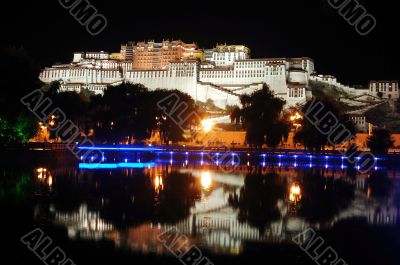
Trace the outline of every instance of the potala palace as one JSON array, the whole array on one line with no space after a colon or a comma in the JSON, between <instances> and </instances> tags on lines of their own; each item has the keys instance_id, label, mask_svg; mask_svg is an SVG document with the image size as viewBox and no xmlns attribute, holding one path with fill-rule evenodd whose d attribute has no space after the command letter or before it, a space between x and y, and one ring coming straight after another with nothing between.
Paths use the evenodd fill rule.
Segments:
<instances>
[{"instance_id":1,"label":"potala palace","mask_svg":"<svg viewBox=\"0 0 400 265\"><path fill-rule=\"evenodd\" d=\"M384 99L394 99L399 97L398 81L371 81L368 88L357 88L346 86L338 82L335 77L326 75L318 75L314 67L314 60L308 57L294 58L275 58L251 59L250 49L243 45L218 45L212 49L201 49L194 43L189 44L179 41L145 42L131 42L121 45L120 53L96 52L75 52L71 63L52 66L43 70L40 75L41 82L49 83L56 80L61 82L63 91L75 91L79 92L83 89L87 89L97 94L101 94L109 86L117 85L123 82L142 84L150 89L177 89L187 93L197 101L205 102L209 99L213 100L216 106L223 108L227 105L239 105L239 95L248 94L261 88L264 82L280 97L286 101L288 107L303 103L313 95L308 88L310 81L319 81L337 87L353 97L361 97L366 96Z\"/></svg>"}]
</instances>

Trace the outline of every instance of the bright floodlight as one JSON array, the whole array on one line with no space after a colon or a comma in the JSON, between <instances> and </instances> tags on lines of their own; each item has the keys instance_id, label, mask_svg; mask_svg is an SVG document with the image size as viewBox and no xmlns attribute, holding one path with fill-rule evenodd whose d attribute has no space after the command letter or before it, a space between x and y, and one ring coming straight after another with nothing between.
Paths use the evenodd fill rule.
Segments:
<instances>
[{"instance_id":1,"label":"bright floodlight","mask_svg":"<svg viewBox=\"0 0 400 265\"><path fill-rule=\"evenodd\" d=\"M202 129L207 132L211 131L214 125L214 123L210 120L203 120L201 124L202 124Z\"/></svg>"}]
</instances>

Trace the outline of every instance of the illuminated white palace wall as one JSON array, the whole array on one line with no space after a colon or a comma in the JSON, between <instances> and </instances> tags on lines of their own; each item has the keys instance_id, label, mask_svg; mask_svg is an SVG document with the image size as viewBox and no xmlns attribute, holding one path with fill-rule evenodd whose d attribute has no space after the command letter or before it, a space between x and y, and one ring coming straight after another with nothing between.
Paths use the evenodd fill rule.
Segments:
<instances>
[{"instance_id":1,"label":"illuminated white palace wall","mask_svg":"<svg viewBox=\"0 0 400 265\"><path fill-rule=\"evenodd\" d=\"M217 67L216 62L186 59L170 62L163 69L153 69L139 70L133 68L133 62L120 59L108 59L104 52L100 52L98 56L91 52L88 56L83 53L75 54L73 62L69 64L57 65L43 70L40 75L40 79L44 82L61 81L63 91L77 91L82 88L90 89L97 94L103 93L107 86L111 86L126 82L137 84L142 84L150 89L177 89L188 94L198 101L205 102L209 99L213 100L218 107L224 108L228 105L240 105L239 96L245 94L249 94L261 88L264 83L268 85L275 94L285 100L288 107L304 102L313 95L307 89L310 80L337 85L348 92L355 95L369 93L368 89L356 89L342 85L333 77L329 78L315 74L314 63L311 58L278 58L256 59L236 59L232 61L232 57L218 57L214 55L214 58L221 58ZM217 50L213 53L223 53L223 51ZM224 63L223 58L227 58Z\"/></svg>"}]
</instances>

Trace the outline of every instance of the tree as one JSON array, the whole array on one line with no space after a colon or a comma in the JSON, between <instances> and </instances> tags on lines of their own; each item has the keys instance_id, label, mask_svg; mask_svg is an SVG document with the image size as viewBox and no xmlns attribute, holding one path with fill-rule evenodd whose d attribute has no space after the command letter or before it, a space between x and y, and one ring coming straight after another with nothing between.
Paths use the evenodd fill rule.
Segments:
<instances>
[{"instance_id":1,"label":"tree","mask_svg":"<svg viewBox=\"0 0 400 265\"><path fill-rule=\"evenodd\" d=\"M89 105L89 110L95 129L96 139L102 142L114 142L127 141L131 143L135 140L140 142L151 137L152 133L156 130L160 131L161 138L164 143L175 142L183 140L184 131L201 122L196 119L198 111L194 101L189 95L176 90L160 90L150 91L144 86L137 84L124 83L118 86L108 88L105 92L104 96L93 96ZM171 99L167 104L169 109L164 110L158 106L158 103L167 98ZM178 102L174 101L178 98Z\"/></svg>"},{"instance_id":2,"label":"tree","mask_svg":"<svg viewBox=\"0 0 400 265\"><path fill-rule=\"evenodd\" d=\"M39 71L34 62L23 48L9 47L0 50L0 84L7 90L0 98L0 147L4 147L12 145L17 145L25 143L36 134L38 126L36 117L20 102L22 97L34 90L40 88Z\"/></svg>"},{"instance_id":3,"label":"tree","mask_svg":"<svg viewBox=\"0 0 400 265\"><path fill-rule=\"evenodd\" d=\"M274 148L288 132L284 123L281 119L281 115L285 101L276 97L266 84L264 84L263 88L249 95L243 95L240 99L243 106L241 111L244 127L246 130L246 139L250 146L261 148L264 143Z\"/></svg>"},{"instance_id":4,"label":"tree","mask_svg":"<svg viewBox=\"0 0 400 265\"><path fill-rule=\"evenodd\" d=\"M348 207L354 198L354 186L341 179L336 179L333 177L327 177L323 175L319 169L314 169L312 172L308 171L304 171L304 174L302 186L302 198L300 204L299 215L303 217L308 221L313 223L326 222L330 221L339 213Z\"/></svg>"},{"instance_id":5,"label":"tree","mask_svg":"<svg viewBox=\"0 0 400 265\"><path fill-rule=\"evenodd\" d=\"M266 138L266 144L270 147L275 148L283 141L281 140L287 141L289 134L291 125L290 125L288 121L287 121L283 119L276 121L273 125L273 129Z\"/></svg>"},{"instance_id":6,"label":"tree","mask_svg":"<svg viewBox=\"0 0 400 265\"><path fill-rule=\"evenodd\" d=\"M197 200L201 199L201 187L200 180L190 174L186 173L171 172L164 178L163 189L159 191L158 202L154 214L154 222L157 222L173 224L188 217L190 214L191 206L192 208Z\"/></svg>"},{"instance_id":7,"label":"tree","mask_svg":"<svg viewBox=\"0 0 400 265\"><path fill-rule=\"evenodd\" d=\"M238 218L240 222L246 222L259 229L262 234L271 222L278 220L281 216L279 209L277 207L278 200L283 199L285 195L286 187L286 183L285 179L281 178L275 173L270 173L265 175L261 174L246 174L244 186L241 188L239 196L236 193L230 194L228 201L231 206L239 209Z\"/></svg>"},{"instance_id":8,"label":"tree","mask_svg":"<svg viewBox=\"0 0 400 265\"><path fill-rule=\"evenodd\" d=\"M310 81L309 84L309 88L314 96L317 97L324 97L333 98L337 100L341 97L347 97L348 95L344 90L336 86L327 84L319 81Z\"/></svg>"},{"instance_id":9,"label":"tree","mask_svg":"<svg viewBox=\"0 0 400 265\"><path fill-rule=\"evenodd\" d=\"M395 103L396 111L399 115L400 113L400 96L396 101Z\"/></svg>"},{"instance_id":10,"label":"tree","mask_svg":"<svg viewBox=\"0 0 400 265\"><path fill-rule=\"evenodd\" d=\"M54 98L60 91L61 83L58 81L54 81L48 84L44 84L42 88L43 92L44 90L50 98Z\"/></svg>"},{"instance_id":11,"label":"tree","mask_svg":"<svg viewBox=\"0 0 400 265\"><path fill-rule=\"evenodd\" d=\"M386 129L381 128L377 128L373 130L372 135L368 137L367 141L367 145L373 153L378 154L386 154L390 148L394 148L394 140L392 139L390 131Z\"/></svg>"},{"instance_id":12,"label":"tree","mask_svg":"<svg viewBox=\"0 0 400 265\"><path fill-rule=\"evenodd\" d=\"M241 122L241 118L242 114L241 113L241 109L237 106L233 106L228 110L229 112L232 125L233 124L239 124Z\"/></svg>"},{"instance_id":13,"label":"tree","mask_svg":"<svg viewBox=\"0 0 400 265\"><path fill-rule=\"evenodd\" d=\"M187 94L177 90L161 90L159 89L151 92L151 102L154 118L157 123L157 129L159 130L162 141L167 144L171 141L176 142L184 140L183 133L184 135L184 130L190 130L191 128L200 124L199 118L203 116L199 109L197 107L193 99ZM159 102L164 102L160 105L165 106L165 109L160 108L158 105Z\"/></svg>"},{"instance_id":14,"label":"tree","mask_svg":"<svg viewBox=\"0 0 400 265\"><path fill-rule=\"evenodd\" d=\"M294 141L298 143L301 143L308 149L312 151L320 151L324 149L328 145L341 144L339 143L331 143L328 139L328 135L324 134L319 130L317 124L319 122L313 123L306 117L301 120L301 128L295 135ZM314 113L308 115L316 115L319 120L329 113L333 114L333 116L337 119L338 123L344 125L347 130L349 130L353 136L355 132L355 126L349 118L343 111L343 110L337 102L325 97L321 97L319 98L314 98L313 100L309 100L302 109L301 113L307 113L308 110L317 103L322 103L323 109L316 114ZM330 137L333 139L335 137Z\"/></svg>"},{"instance_id":15,"label":"tree","mask_svg":"<svg viewBox=\"0 0 400 265\"><path fill-rule=\"evenodd\" d=\"M49 97L53 99L53 104L59 108L63 111L67 120L69 120L82 131L86 129L86 125L88 122L88 103L85 98L83 94L79 94L75 92L61 92L57 93L57 88L57 83L53 83L49 86L53 88L47 92L50 93L55 93L57 94L50 94ZM57 123L59 117L55 117L55 122ZM70 135L65 135L66 140ZM52 137L54 137L55 135L54 131ZM70 131L71 135L74 131Z\"/></svg>"},{"instance_id":16,"label":"tree","mask_svg":"<svg viewBox=\"0 0 400 265\"><path fill-rule=\"evenodd\" d=\"M84 98L82 94L79 94L75 92L61 92L56 94L54 98L54 104L64 112L67 118L72 121L75 125L79 126L81 122L83 122L87 114L87 103Z\"/></svg>"},{"instance_id":17,"label":"tree","mask_svg":"<svg viewBox=\"0 0 400 265\"><path fill-rule=\"evenodd\" d=\"M393 181L388 175L387 171L383 170L378 170L380 171L375 171L371 172L370 176L367 180L368 188L370 192L370 196L374 198L380 199L384 199L389 198L393 188Z\"/></svg>"},{"instance_id":18,"label":"tree","mask_svg":"<svg viewBox=\"0 0 400 265\"><path fill-rule=\"evenodd\" d=\"M37 130L37 125L35 119L32 117L19 114L16 118L12 123L5 119L0 117L0 146L4 148L5 147L11 147L22 144L26 143L33 137Z\"/></svg>"},{"instance_id":19,"label":"tree","mask_svg":"<svg viewBox=\"0 0 400 265\"><path fill-rule=\"evenodd\" d=\"M206 105L207 109L211 110L216 108L215 104L213 100L209 98L208 100L207 98Z\"/></svg>"},{"instance_id":20,"label":"tree","mask_svg":"<svg viewBox=\"0 0 400 265\"><path fill-rule=\"evenodd\" d=\"M114 87L110 87L105 91L104 96L100 97L96 96L92 98L93 103L90 104L91 112L95 124L96 138L103 142L118 142L128 140L129 144L134 139L141 140L150 136L152 131L155 126L155 123L151 116L151 111L152 105L149 101L150 96L146 87L138 84L124 83Z\"/></svg>"}]
</instances>

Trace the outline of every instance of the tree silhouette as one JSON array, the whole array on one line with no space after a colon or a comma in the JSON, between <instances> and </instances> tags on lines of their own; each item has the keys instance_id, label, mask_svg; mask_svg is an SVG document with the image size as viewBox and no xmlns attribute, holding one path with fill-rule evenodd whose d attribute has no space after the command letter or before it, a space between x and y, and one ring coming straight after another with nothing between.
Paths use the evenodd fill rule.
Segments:
<instances>
[{"instance_id":1,"label":"tree silhouette","mask_svg":"<svg viewBox=\"0 0 400 265\"><path fill-rule=\"evenodd\" d=\"M195 202L201 199L201 186L198 179L194 178L191 174L188 174L173 172L164 177L164 188L160 192L158 197L159 199L155 209L154 218L155 222L169 223L173 224L189 216L191 207L193 207Z\"/></svg>"},{"instance_id":2,"label":"tree silhouette","mask_svg":"<svg viewBox=\"0 0 400 265\"><path fill-rule=\"evenodd\" d=\"M367 145L374 154L386 154L390 148L394 148L394 140L392 139L390 131L386 129L381 128L377 128L373 130L372 135L368 137L367 144Z\"/></svg>"},{"instance_id":3,"label":"tree silhouette","mask_svg":"<svg viewBox=\"0 0 400 265\"><path fill-rule=\"evenodd\" d=\"M329 135L331 139L335 139L334 135L324 134L318 129L318 125L319 121L313 123L307 118L314 118L312 117L305 117L301 122L301 128L296 134L294 139L296 143L301 143L308 149L312 151L320 151L324 149L326 145L331 145L342 144L341 142L331 143L328 139ZM313 104L322 103L323 109L316 114L314 113L308 114L312 116L315 114L318 119L322 119L326 114L331 113L337 119L338 123L344 125L347 130L354 136L355 130L355 126L349 118L343 111L337 103L329 98L324 97L320 97L308 101L302 109L302 113L308 113L308 110L314 106ZM339 131L335 133L342 133Z\"/></svg>"},{"instance_id":4,"label":"tree silhouette","mask_svg":"<svg viewBox=\"0 0 400 265\"><path fill-rule=\"evenodd\" d=\"M0 81L3 88L8 89L0 98L0 147L13 146L17 144L25 143L34 136L38 129L37 120L20 101L22 97L34 90L40 88L39 71L34 62L23 48L10 47L0 49Z\"/></svg>"},{"instance_id":5,"label":"tree silhouette","mask_svg":"<svg viewBox=\"0 0 400 265\"><path fill-rule=\"evenodd\" d=\"M80 205L85 204L91 209L99 212L102 218L108 221L117 227L122 228L132 225L142 224L147 222L166 223L172 224L182 220L188 217L190 213L190 208L193 207L195 202L201 198L201 185L198 179L189 174L180 173L173 171L163 175L163 184L162 189L157 190L152 181L151 176L146 174L140 170L136 170L132 173L127 175L123 170L114 170L111 177L109 171L99 171L94 172L76 172L74 176L59 175L54 183L49 199L54 205L57 211L66 212L70 212L78 210ZM72 198L70 194L75 194Z\"/></svg>"},{"instance_id":6,"label":"tree silhouette","mask_svg":"<svg viewBox=\"0 0 400 265\"><path fill-rule=\"evenodd\" d=\"M198 113L194 100L188 95L176 90L161 90L149 91L146 87L136 84L124 83L118 86L110 87L105 91L104 96L96 96L92 97L89 106L92 123L95 127L96 139L102 142L116 142L127 141L132 144L134 139L140 142L149 138L155 130L159 130L162 139L165 144L171 141L175 142L183 140L183 133L185 129L189 129L194 125L200 122L194 118L198 115L191 115ZM157 103L172 95L176 95L179 99L176 106L186 106L186 108L171 111L171 116L159 107Z\"/></svg>"},{"instance_id":7,"label":"tree silhouette","mask_svg":"<svg viewBox=\"0 0 400 265\"><path fill-rule=\"evenodd\" d=\"M299 215L303 217L308 221L313 223L318 222L325 222L329 221L337 214L344 209L346 209L354 198L354 186L345 182L340 179L335 179L332 177L325 178L327 177L322 176L319 169L315 169L311 174L308 170L303 180L302 187L302 197L300 205Z\"/></svg>"},{"instance_id":8,"label":"tree silhouette","mask_svg":"<svg viewBox=\"0 0 400 265\"><path fill-rule=\"evenodd\" d=\"M92 102L90 104L92 119L95 126L96 139L102 142L119 142L127 140L131 144L133 138L140 140L150 136L151 132L155 125L153 120L149 116L147 99L149 98L147 88L141 85L136 85L124 83L118 86L110 87L105 91L104 96L96 96L91 98Z\"/></svg>"},{"instance_id":9,"label":"tree silhouette","mask_svg":"<svg viewBox=\"0 0 400 265\"><path fill-rule=\"evenodd\" d=\"M237 106L233 106L228 109L228 110L230 117L232 125L233 124L239 124L241 122L241 118L242 114L241 113L241 109Z\"/></svg>"},{"instance_id":10,"label":"tree silhouette","mask_svg":"<svg viewBox=\"0 0 400 265\"><path fill-rule=\"evenodd\" d=\"M388 198L392 189L393 182L388 176L387 172L381 170L379 171L373 171L371 174L370 178L368 178L367 183L370 190L371 191L370 196L376 198Z\"/></svg>"},{"instance_id":11,"label":"tree silhouette","mask_svg":"<svg viewBox=\"0 0 400 265\"><path fill-rule=\"evenodd\" d=\"M176 142L184 140L183 133L184 135L184 130L190 130L192 126L196 126L201 123L200 119L203 115L197 107L193 99L187 94L177 90L159 90L151 91L150 97L151 99L150 104L153 115L153 119L156 120L156 128L159 130L162 141L167 144L171 141ZM163 102L167 98L171 98L169 106L163 109L158 106L158 102ZM174 100L178 98L178 102ZM170 96L174 95L174 97Z\"/></svg>"},{"instance_id":12,"label":"tree silhouette","mask_svg":"<svg viewBox=\"0 0 400 265\"><path fill-rule=\"evenodd\" d=\"M253 147L261 148L264 143L271 147L274 147L278 145L284 136L288 135L289 128L281 118L281 114L285 101L276 97L266 84L264 84L263 88L249 95L243 95L240 99L243 106L241 111L244 127L246 130L246 139L249 145Z\"/></svg>"},{"instance_id":13,"label":"tree silhouette","mask_svg":"<svg viewBox=\"0 0 400 265\"><path fill-rule=\"evenodd\" d=\"M230 195L229 200L230 205L239 209L239 213L238 218L240 222L246 222L259 229L261 233L265 230L270 223L277 220L281 217L277 204L278 200L284 198L287 184L286 184L285 180L281 179L278 175L274 173L264 175L260 174L248 174L245 178L245 184L241 189L239 195L233 194Z\"/></svg>"}]
</instances>

